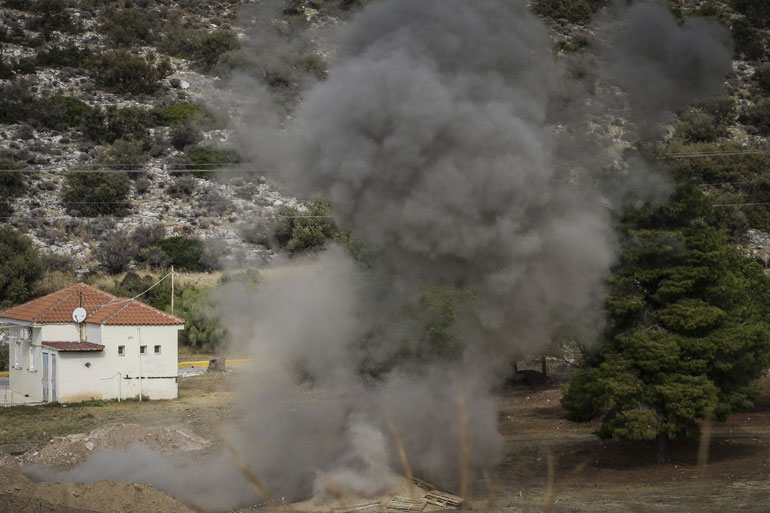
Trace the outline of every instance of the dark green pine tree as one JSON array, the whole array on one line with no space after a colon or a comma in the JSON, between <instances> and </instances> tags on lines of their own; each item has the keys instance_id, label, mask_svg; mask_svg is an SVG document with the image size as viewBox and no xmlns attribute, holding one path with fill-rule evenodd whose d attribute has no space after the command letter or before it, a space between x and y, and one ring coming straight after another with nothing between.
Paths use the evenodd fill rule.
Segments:
<instances>
[{"instance_id":1,"label":"dark green pine tree","mask_svg":"<svg viewBox=\"0 0 770 513\"><path fill-rule=\"evenodd\" d=\"M581 369L574 374L562 399L562 404L572 421L601 420L598 437L628 440L657 440L657 462L670 462L669 437L692 438L699 436L698 420L709 417L722 422L731 410L750 408L760 391L758 379L770 362L770 330L766 321L770 286L761 266L745 256L715 225L713 210L707 198L693 185L681 184L671 199L663 206L647 207L627 213L621 221L622 248L619 261L610 280L606 311L608 324L601 343L587 354Z\"/></svg>"}]
</instances>

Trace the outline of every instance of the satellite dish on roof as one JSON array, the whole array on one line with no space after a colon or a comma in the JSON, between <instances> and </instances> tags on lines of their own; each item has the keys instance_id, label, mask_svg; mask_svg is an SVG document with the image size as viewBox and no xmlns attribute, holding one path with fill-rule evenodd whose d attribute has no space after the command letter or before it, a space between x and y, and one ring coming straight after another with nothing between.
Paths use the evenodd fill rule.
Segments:
<instances>
[{"instance_id":1,"label":"satellite dish on roof","mask_svg":"<svg viewBox=\"0 0 770 513\"><path fill-rule=\"evenodd\" d=\"M86 309L82 307L78 307L73 311L72 316L73 320L77 323L81 323L86 319L87 315Z\"/></svg>"}]
</instances>

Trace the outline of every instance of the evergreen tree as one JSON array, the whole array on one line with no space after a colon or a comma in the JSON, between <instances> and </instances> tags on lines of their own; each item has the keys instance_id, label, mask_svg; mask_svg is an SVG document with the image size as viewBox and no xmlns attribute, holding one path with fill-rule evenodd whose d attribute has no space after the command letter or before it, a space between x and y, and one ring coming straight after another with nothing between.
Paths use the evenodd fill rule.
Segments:
<instances>
[{"instance_id":1,"label":"evergreen tree","mask_svg":"<svg viewBox=\"0 0 770 513\"><path fill-rule=\"evenodd\" d=\"M598 437L630 440L657 440L657 462L670 462L669 437L691 438L699 435L698 420L709 417L722 422L731 410L749 408L759 392L758 379L770 361L770 330L766 321L770 288L761 266L742 254L715 225L714 213L706 197L692 185L681 184L669 202L657 208L648 207L626 214L621 223L622 245L620 261L612 275L606 307L608 325L601 344L587 355L581 369L573 375L562 401L570 419L576 421L601 420Z\"/></svg>"},{"instance_id":2,"label":"evergreen tree","mask_svg":"<svg viewBox=\"0 0 770 513\"><path fill-rule=\"evenodd\" d=\"M34 297L35 287L44 274L44 267L37 250L33 245L31 240L8 225L2 225L0 229L0 309L4 309L12 305L24 302Z\"/></svg>"}]
</instances>

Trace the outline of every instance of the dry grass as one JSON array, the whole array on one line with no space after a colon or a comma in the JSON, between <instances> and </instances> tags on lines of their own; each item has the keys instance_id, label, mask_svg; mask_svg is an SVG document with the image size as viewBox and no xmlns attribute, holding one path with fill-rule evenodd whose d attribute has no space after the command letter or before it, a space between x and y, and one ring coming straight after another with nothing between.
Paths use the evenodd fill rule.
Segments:
<instances>
[{"instance_id":1,"label":"dry grass","mask_svg":"<svg viewBox=\"0 0 770 513\"><path fill-rule=\"evenodd\" d=\"M216 432L215 422L235 416L231 394L227 391L229 375L214 373L180 379L178 400L144 401L101 401L97 400L71 404L55 404L0 408L0 453L11 453L37 447L52 437L87 432L101 425L114 422L135 423L146 425L179 424L190 425L199 435L209 438Z\"/></svg>"}]
</instances>

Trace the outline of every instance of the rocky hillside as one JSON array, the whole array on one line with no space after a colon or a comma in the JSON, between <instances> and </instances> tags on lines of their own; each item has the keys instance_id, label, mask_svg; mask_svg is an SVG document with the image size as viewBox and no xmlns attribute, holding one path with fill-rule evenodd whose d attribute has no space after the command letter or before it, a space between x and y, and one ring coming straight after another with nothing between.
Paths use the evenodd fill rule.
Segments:
<instances>
[{"instance_id":1,"label":"rocky hillside","mask_svg":"<svg viewBox=\"0 0 770 513\"><path fill-rule=\"evenodd\" d=\"M33 0L0 1L0 169L0 217L27 235L43 250L73 261L78 272L163 264L164 256L149 248L159 240L175 236L200 238L208 249L207 267L217 267L227 263L257 265L271 260L282 220L310 207L282 189L274 174L243 161L233 135L241 119L255 101L270 101L288 116L305 88L326 76L326 63L334 48L316 29L343 23L361 4L350 0L284 0L277 2L234 0ZM670 153L765 150L770 130L770 66L767 62L770 19L762 1L743 0L719 1L687 0L670 4L681 20L697 15L719 21L730 31L735 42L734 70L726 79L726 96L681 111L664 140ZM770 223L766 205L745 206L770 202L770 179L766 178L767 154L739 154L735 159L687 160L696 176L724 207L724 225L764 258ZM533 0L532 7L550 27L555 52L567 60L599 45L591 18L607 2L600 0ZM592 120L591 130L604 139L618 142L618 154L638 140L633 128L620 116ZM144 257L110 264L110 253L129 250ZM254 94L254 84L267 91L267 96Z\"/></svg>"},{"instance_id":2,"label":"rocky hillside","mask_svg":"<svg viewBox=\"0 0 770 513\"><path fill-rule=\"evenodd\" d=\"M102 264L95 249L117 233L131 234L141 227L165 230L159 237L188 236L212 242L213 267L229 260L241 264L260 264L271 259L269 221L288 207L305 208L294 198L281 192L268 173L240 161L239 149L229 142L244 108L256 100L249 93L230 86L236 74L248 74L253 81L264 83L276 101L288 105L298 97L302 75L326 73L319 49L309 44L273 62L259 61L249 47L249 32L272 31L271 37L288 40L295 31L336 18L309 5L286 6L276 18L239 0L216 0L211 2L154 0L116 2L61 0L11 1L0 2L0 40L3 49L0 64L0 163L3 190L0 199L3 220L26 234L42 249L73 260L79 271L95 270ZM328 8L342 12L336 3Z\"/></svg>"}]
</instances>

